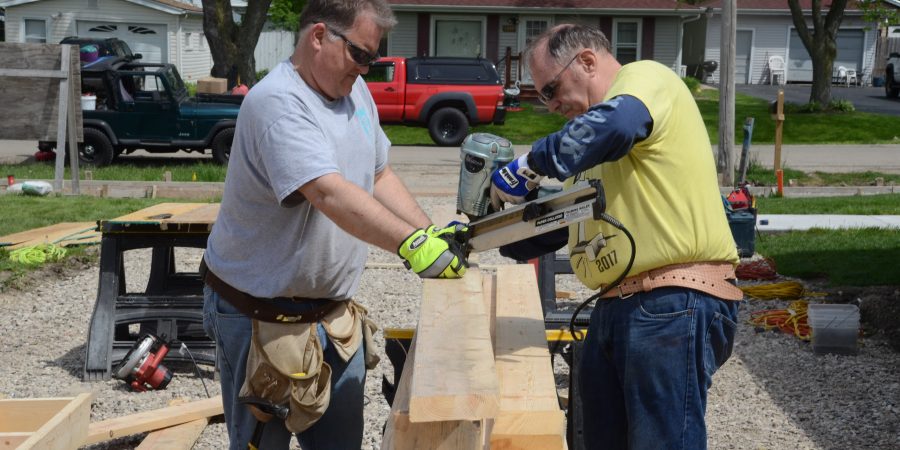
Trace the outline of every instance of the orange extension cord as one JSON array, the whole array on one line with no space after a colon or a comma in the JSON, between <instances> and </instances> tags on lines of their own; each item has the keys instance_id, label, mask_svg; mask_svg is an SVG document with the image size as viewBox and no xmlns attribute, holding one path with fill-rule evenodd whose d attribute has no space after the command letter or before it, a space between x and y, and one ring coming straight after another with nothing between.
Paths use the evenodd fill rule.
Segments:
<instances>
[{"instance_id":1,"label":"orange extension cord","mask_svg":"<svg viewBox=\"0 0 900 450\"><path fill-rule=\"evenodd\" d=\"M740 287L752 300L768 300L772 299L795 300L785 309L768 309L751 312L748 322L756 327L768 330L776 329L789 334L793 334L801 340L810 340L810 330L807 320L808 301L801 298L826 296L826 293L807 291L800 282L792 281L764 285Z\"/></svg>"}]
</instances>

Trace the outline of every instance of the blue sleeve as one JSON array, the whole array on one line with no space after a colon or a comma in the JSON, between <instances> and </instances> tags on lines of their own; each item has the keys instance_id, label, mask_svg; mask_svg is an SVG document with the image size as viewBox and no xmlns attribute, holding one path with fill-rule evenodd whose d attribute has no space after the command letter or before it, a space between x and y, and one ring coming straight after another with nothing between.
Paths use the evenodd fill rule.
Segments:
<instances>
[{"instance_id":1,"label":"blue sleeve","mask_svg":"<svg viewBox=\"0 0 900 450\"><path fill-rule=\"evenodd\" d=\"M652 130L653 122L647 107L638 98L628 95L622 95L593 106L586 112L566 123L562 130L542 138L534 143L531 151L532 159L537 171L561 181L601 163L620 159L628 153L635 143L647 138Z\"/></svg>"}]
</instances>

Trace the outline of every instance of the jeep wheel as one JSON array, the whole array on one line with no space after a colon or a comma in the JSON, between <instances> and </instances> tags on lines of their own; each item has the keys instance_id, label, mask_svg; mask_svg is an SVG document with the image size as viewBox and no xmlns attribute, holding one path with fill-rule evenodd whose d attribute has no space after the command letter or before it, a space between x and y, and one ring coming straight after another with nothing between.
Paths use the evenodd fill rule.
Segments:
<instances>
[{"instance_id":1,"label":"jeep wheel","mask_svg":"<svg viewBox=\"0 0 900 450\"><path fill-rule=\"evenodd\" d=\"M115 154L113 147L109 139L102 131L92 128L85 128L83 131L84 142L78 146L79 163L83 165L99 167L109 165L112 161ZM66 146L66 162L68 162L68 146Z\"/></svg>"},{"instance_id":2,"label":"jeep wheel","mask_svg":"<svg viewBox=\"0 0 900 450\"><path fill-rule=\"evenodd\" d=\"M220 164L227 165L230 157L230 152L234 136L234 128L227 128L217 133L212 142L212 154L215 161Z\"/></svg>"},{"instance_id":3,"label":"jeep wheel","mask_svg":"<svg viewBox=\"0 0 900 450\"><path fill-rule=\"evenodd\" d=\"M444 146L457 146L461 144L468 133L469 126L468 119L462 111L456 108L450 107L446 107L438 110L429 118L428 128L430 136L437 145Z\"/></svg>"},{"instance_id":4,"label":"jeep wheel","mask_svg":"<svg viewBox=\"0 0 900 450\"><path fill-rule=\"evenodd\" d=\"M885 94L887 98L897 98L900 93L900 86L898 86L893 78L893 67L888 67L886 72L885 81Z\"/></svg>"}]
</instances>

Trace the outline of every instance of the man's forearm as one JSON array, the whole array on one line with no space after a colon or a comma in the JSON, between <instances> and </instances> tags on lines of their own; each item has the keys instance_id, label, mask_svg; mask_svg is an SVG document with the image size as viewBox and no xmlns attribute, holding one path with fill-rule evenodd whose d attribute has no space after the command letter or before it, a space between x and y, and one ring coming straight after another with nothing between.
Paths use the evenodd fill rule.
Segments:
<instances>
[{"instance_id":1,"label":"man's forearm","mask_svg":"<svg viewBox=\"0 0 900 450\"><path fill-rule=\"evenodd\" d=\"M359 239L391 252L396 252L399 246L406 237L413 233L418 226L409 223L392 212L366 191L337 174L333 173L318 178L305 184L299 190L309 202L341 228Z\"/></svg>"},{"instance_id":2,"label":"man's forearm","mask_svg":"<svg viewBox=\"0 0 900 450\"><path fill-rule=\"evenodd\" d=\"M385 169L376 176L374 188L374 197L383 205L395 215L414 227L419 228L424 228L431 224L431 221L418 204L402 181L390 167L386 165Z\"/></svg>"}]
</instances>

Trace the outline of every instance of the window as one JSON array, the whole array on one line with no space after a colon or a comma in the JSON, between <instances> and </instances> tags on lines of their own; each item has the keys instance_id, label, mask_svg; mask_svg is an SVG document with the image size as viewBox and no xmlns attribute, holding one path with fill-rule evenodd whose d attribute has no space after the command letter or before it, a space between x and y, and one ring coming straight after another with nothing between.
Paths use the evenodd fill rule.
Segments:
<instances>
[{"instance_id":1,"label":"window","mask_svg":"<svg viewBox=\"0 0 900 450\"><path fill-rule=\"evenodd\" d=\"M446 18L436 17L434 21L434 56L469 57L484 56L484 33L485 23L483 19L454 18Z\"/></svg>"},{"instance_id":2,"label":"window","mask_svg":"<svg viewBox=\"0 0 900 450\"><path fill-rule=\"evenodd\" d=\"M370 67L368 73L363 75L364 80L367 82L392 82L394 78L395 67L393 63L377 63Z\"/></svg>"},{"instance_id":3,"label":"window","mask_svg":"<svg viewBox=\"0 0 900 450\"><path fill-rule=\"evenodd\" d=\"M640 51L641 21L638 19L615 19L613 26L613 52L616 58L621 64L625 64L636 61L640 59Z\"/></svg>"},{"instance_id":4,"label":"window","mask_svg":"<svg viewBox=\"0 0 900 450\"><path fill-rule=\"evenodd\" d=\"M47 35L46 30L46 24L45 20L25 19L24 22L25 29L24 40L25 43L46 43L46 39Z\"/></svg>"}]
</instances>

